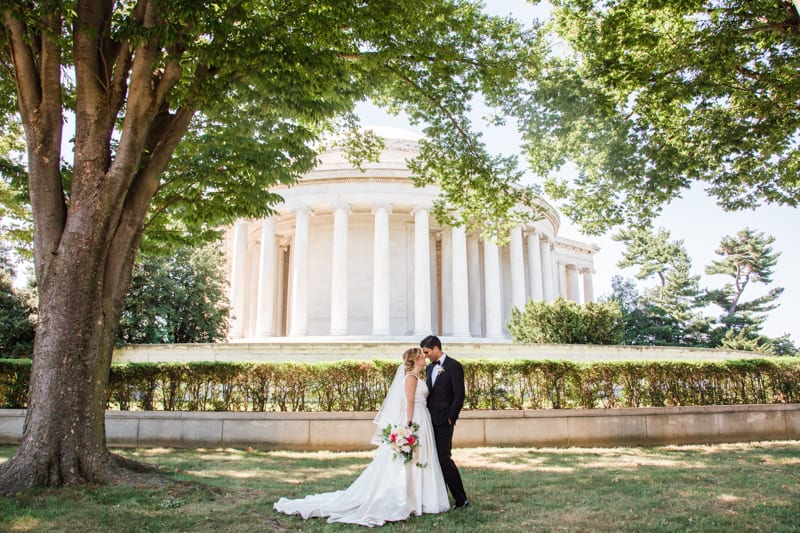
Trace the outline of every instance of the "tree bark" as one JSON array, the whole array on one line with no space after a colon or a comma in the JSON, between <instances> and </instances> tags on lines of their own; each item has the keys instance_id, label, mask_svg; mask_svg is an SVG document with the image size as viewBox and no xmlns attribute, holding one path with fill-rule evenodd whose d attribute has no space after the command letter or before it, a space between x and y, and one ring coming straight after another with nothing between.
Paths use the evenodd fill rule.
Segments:
<instances>
[{"instance_id":1,"label":"tree bark","mask_svg":"<svg viewBox=\"0 0 800 533\"><path fill-rule=\"evenodd\" d=\"M21 445L18 451L0 475L0 482L3 492L14 492L27 487L108 481L113 477L114 463L105 446L105 390L114 339L114 324L118 322L119 314L114 315L100 302L123 298L127 285L109 286L97 281L102 278L103 260L85 260L97 246L89 237L75 233L63 239L62 250L51 263L45 284L40 286L40 320L35 341L28 406Z\"/></svg>"},{"instance_id":2,"label":"tree bark","mask_svg":"<svg viewBox=\"0 0 800 533\"><path fill-rule=\"evenodd\" d=\"M89 482L146 481L130 472L133 464L108 452L105 435L106 388L116 333L149 205L159 186L159 180L195 111L184 107L170 115L164 103L169 90L182 76L176 62L154 82L152 67L158 39L138 43L134 54L127 43L109 44L107 28L111 3L79 2L74 33L77 92L74 171L68 203L64 194L60 166L62 111L60 79L61 51L57 42L5 11L2 21L9 36L9 53L14 64L19 105L28 144L29 175L34 226L34 253L39 296L39 313L26 414L21 445L11 460L0 466L0 493L9 494L34 486L56 486ZM156 27L161 23L150 2L139 2L134 13L145 26ZM110 145L113 129L124 101L125 113L121 135L114 157ZM56 36L60 33L61 17L57 12L45 22ZM113 49L117 59L108 60Z\"/></svg>"}]
</instances>

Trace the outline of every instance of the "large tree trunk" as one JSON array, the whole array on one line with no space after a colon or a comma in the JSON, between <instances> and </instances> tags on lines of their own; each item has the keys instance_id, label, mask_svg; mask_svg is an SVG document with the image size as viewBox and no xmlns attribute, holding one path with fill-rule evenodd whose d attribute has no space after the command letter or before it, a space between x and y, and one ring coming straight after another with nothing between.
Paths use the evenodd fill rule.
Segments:
<instances>
[{"instance_id":1,"label":"large tree trunk","mask_svg":"<svg viewBox=\"0 0 800 533\"><path fill-rule=\"evenodd\" d=\"M169 114L164 98L182 74L175 60L154 78L153 65L158 48L158 37L137 44L112 42L108 28L113 2L78 2L74 50L77 94L74 169L68 203L65 198L60 166L62 114L60 73L61 53L58 42L49 36L60 34L62 18L55 12L44 23L51 31L40 33L10 12L2 12L17 84L18 102L28 145L28 168L34 225L34 256L39 295L39 319L35 343L28 404L21 447L11 460L0 466L0 493L13 493L28 487L130 480L130 463L110 454L106 447L104 419L107 381L116 332L148 208L159 186L159 180L195 111L185 107ZM157 28L161 22L150 2L141 2L132 14L146 27ZM110 145L121 109L125 112L119 143L113 152Z\"/></svg>"},{"instance_id":2,"label":"large tree trunk","mask_svg":"<svg viewBox=\"0 0 800 533\"><path fill-rule=\"evenodd\" d=\"M103 302L118 300L125 294L126 286L107 286L102 283L105 257L96 258L98 245L83 235L72 234L62 248L64 252L53 259L43 284L39 287L41 320L38 325L31 376L29 400L21 446L0 479L3 492L13 492L30 486L47 486L112 480L116 466L106 448L104 419L106 399L105 391L114 341L114 325L119 321L119 311L106 307Z\"/></svg>"}]
</instances>

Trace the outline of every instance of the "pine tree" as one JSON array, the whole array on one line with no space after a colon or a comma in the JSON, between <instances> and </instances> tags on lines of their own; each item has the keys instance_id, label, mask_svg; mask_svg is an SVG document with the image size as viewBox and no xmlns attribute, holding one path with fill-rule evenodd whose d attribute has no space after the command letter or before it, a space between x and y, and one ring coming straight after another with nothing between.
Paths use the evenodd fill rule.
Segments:
<instances>
[{"instance_id":1,"label":"pine tree","mask_svg":"<svg viewBox=\"0 0 800 533\"><path fill-rule=\"evenodd\" d=\"M732 330L735 336L746 329L752 335L757 334L767 317L768 312L778 307L777 300L784 290L780 287L772 288L765 294L748 301L743 301L742 297L745 290L752 284L758 283L768 285L772 282L772 278L780 253L773 250L772 245L774 238L746 227L734 236L724 236L715 254L722 257L706 267L706 274L719 274L727 276L730 280L721 289L709 290L707 294L708 301L717 305L723 310L718 320L720 327L718 333L724 335L728 330ZM721 338L715 334L715 339Z\"/></svg>"},{"instance_id":2,"label":"pine tree","mask_svg":"<svg viewBox=\"0 0 800 533\"><path fill-rule=\"evenodd\" d=\"M621 230L613 239L626 243L627 247L618 265L622 268L638 266L640 270L636 274L637 279L646 279L656 276L659 282L657 286L639 295L636 304L626 315L629 330L625 338L632 344L683 345L699 346L707 342L708 321L697 311L703 304L699 284L700 276L691 274L691 260L682 241L670 241L670 232L664 229L653 230L642 228ZM624 288L620 278L615 289L615 294Z\"/></svg>"}]
</instances>

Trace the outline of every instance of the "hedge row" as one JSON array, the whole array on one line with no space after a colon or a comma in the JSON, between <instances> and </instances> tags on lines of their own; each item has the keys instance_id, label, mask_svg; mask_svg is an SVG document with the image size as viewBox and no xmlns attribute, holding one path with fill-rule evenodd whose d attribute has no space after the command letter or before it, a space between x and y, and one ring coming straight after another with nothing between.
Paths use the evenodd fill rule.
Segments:
<instances>
[{"instance_id":1,"label":"hedge row","mask_svg":"<svg viewBox=\"0 0 800 533\"><path fill-rule=\"evenodd\" d=\"M504 361L464 361L466 388L465 409L509 409L588 408L775 403L800 403L800 359L780 359L739 360L720 362L608 362L576 363L561 361L516 360ZM260 411L370 411L379 407L397 367L397 362L382 361L366 362L343 361L332 363L174 363L113 365L110 373L107 402L109 409L131 410ZM0 360L0 408L25 408L30 365L28 360Z\"/></svg>"}]
</instances>

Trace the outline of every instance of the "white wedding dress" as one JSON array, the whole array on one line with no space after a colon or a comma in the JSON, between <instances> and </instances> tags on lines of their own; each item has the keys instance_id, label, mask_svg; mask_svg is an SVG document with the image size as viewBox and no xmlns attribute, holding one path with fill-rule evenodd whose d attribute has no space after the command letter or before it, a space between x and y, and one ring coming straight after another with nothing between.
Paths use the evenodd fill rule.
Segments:
<instances>
[{"instance_id":1,"label":"white wedding dress","mask_svg":"<svg viewBox=\"0 0 800 533\"><path fill-rule=\"evenodd\" d=\"M412 460L405 464L402 457L393 458L393 452L388 445L381 443L375 452L372 461L355 481L346 489L333 492L309 495L301 499L290 499L282 498L274 504L274 509L285 514L299 514L305 519L316 517L328 517L327 521L357 524L371 527L383 525L387 521L405 520L412 514L419 516L425 513L439 513L447 511L450 507L445 483L436 452L431 420L426 403L428 389L424 380L419 380L416 388L413 421L419 424L419 445ZM400 413L392 414L395 424L402 424L405 417L405 395L403 394ZM377 435L385 427L386 413L380 413L375 422L379 424ZM391 390L384 404L389 403Z\"/></svg>"}]
</instances>

